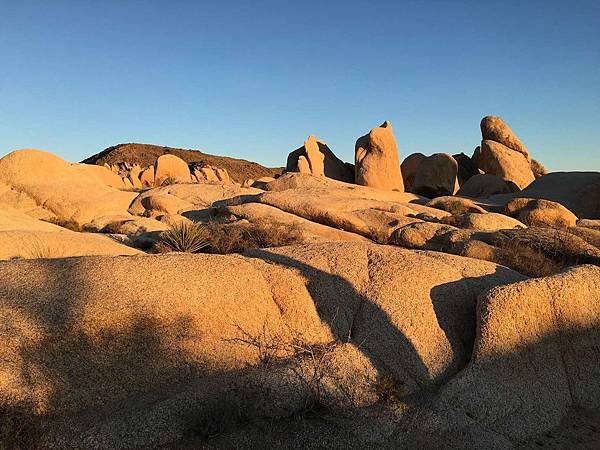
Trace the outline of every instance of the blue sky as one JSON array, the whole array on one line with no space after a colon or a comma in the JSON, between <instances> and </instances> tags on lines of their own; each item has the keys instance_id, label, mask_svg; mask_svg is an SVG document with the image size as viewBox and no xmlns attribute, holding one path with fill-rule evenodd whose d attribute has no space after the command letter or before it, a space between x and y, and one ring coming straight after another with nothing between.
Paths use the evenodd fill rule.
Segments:
<instances>
[{"instance_id":1,"label":"blue sky","mask_svg":"<svg viewBox=\"0 0 600 450\"><path fill-rule=\"evenodd\" d=\"M16 148L32 147L48 150L74 162L120 142L140 142L199 149L212 153L240 157L271 165L284 165L288 152L300 146L309 133L325 140L339 157L352 162L355 139L386 119L392 122L402 158L413 152L471 152L480 140L479 121L487 113L503 117L537 158L552 170L600 170L600 1L545 1L304 1L299 2L225 1L24 1L0 0L0 156Z\"/></svg>"}]
</instances>

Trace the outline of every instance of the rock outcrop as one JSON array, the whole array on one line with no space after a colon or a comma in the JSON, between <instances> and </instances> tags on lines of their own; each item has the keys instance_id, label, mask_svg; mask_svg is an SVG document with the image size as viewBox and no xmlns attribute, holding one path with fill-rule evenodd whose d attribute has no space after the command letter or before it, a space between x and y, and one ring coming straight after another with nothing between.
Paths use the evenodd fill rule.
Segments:
<instances>
[{"instance_id":1,"label":"rock outcrop","mask_svg":"<svg viewBox=\"0 0 600 450\"><path fill-rule=\"evenodd\" d=\"M508 183L497 176L492 174L477 174L467 180L456 193L457 196L476 198L487 198L493 195L499 194L503 194L512 192L511 188Z\"/></svg>"},{"instance_id":2,"label":"rock outcrop","mask_svg":"<svg viewBox=\"0 0 600 450\"><path fill-rule=\"evenodd\" d=\"M392 129L391 123L386 120L380 127L374 128L366 135L361 137L356 141L355 148L355 180L356 184L384 190L396 190L403 191L404 187L400 168L400 164L397 145Z\"/></svg>"},{"instance_id":3,"label":"rock outcrop","mask_svg":"<svg viewBox=\"0 0 600 450\"><path fill-rule=\"evenodd\" d=\"M479 149L473 156L473 160L479 169L486 173L490 173L499 177L509 183L512 183L520 189L524 189L535 179L528 160L522 153L515 151L495 141L489 140L483 140Z\"/></svg>"},{"instance_id":4,"label":"rock outcrop","mask_svg":"<svg viewBox=\"0 0 600 450\"><path fill-rule=\"evenodd\" d=\"M340 181L352 183L354 180L354 174L346 164L335 156L335 155L324 142L317 139L314 135L310 135L304 142L303 146L293 151L288 155L286 167L286 172L295 172L308 173L317 176L325 176Z\"/></svg>"},{"instance_id":5,"label":"rock outcrop","mask_svg":"<svg viewBox=\"0 0 600 450\"><path fill-rule=\"evenodd\" d=\"M56 220L63 222L71 221L82 225L101 215L124 214L136 194L116 189L105 183L113 184L114 178L106 168L100 166L92 169L79 164L71 164L52 154L40 150L26 149L12 152L0 159L0 205L7 205L26 213L32 217Z\"/></svg>"}]
</instances>

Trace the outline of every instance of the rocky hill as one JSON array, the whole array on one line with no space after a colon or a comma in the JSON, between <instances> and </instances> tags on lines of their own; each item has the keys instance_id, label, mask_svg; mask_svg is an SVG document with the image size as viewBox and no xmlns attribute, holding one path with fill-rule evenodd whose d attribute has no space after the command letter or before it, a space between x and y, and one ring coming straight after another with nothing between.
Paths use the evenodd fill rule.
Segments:
<instances>
[{"instance_id":1,"label":"rocky hill","mask_svg":"<svg viewBox=\"0 0 600 450\"><path fill-rule=\"evenodd\" d=\"M227 170L232 180L240 183L247 179L255 179L268 176L272 177L283 172L283 168L268 168L254 162L229 157L212 155L196 150L175 148L150 144L126 143L110 147L82 161L83 163L100 165L107 164L112 165L121 162L126 162L144 167L148 167L154 163L158 157L164 154L174 154L188 163L197 162Z\"/></svg>"}]
</instances>

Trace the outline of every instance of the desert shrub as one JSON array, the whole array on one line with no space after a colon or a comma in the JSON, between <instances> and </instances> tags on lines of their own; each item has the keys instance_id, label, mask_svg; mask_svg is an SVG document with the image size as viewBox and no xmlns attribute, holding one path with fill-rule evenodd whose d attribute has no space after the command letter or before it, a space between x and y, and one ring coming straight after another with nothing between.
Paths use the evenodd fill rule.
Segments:
<instances>
[{"instance_id":1,"label":"desert shrub","mask_svg":"<svg viewBox=\"0 0 600 450\"><path fill-rule=\"evenodd\" d=\"M56 217L50 218L42 219L43 221L54 224L72 231L81 232L83 231L82 227L75 221L71 219L61 219Z\"/></svg>"},{"instance_id":2,"label":"desert shrub","mask_svg":"<svg viewBox=\"0 0 600 450\"><path fill-rule=\"evenodd\" d=\"M180 183L176 177L169 176L161 182L161 186L168 186Z\"/></svg>"},{"instance_id":3,"label":"desert shrub","mask_svg":"<svg viewBox=\"0 0 600 450\"><path fill-rule=\"evenodd\" d=\"M208 231L204 226L190 222L184 221L174 223L168 230L161 233L155 244L155 250L161 253L166 252L176 252L197 253L205 249L209 246L208 235Z\"/></svg>"},{"instance_id":4,"label":"desert shrub","mask_svg":"<svg viewBox=\"0 0 600 450\"><path fill-rule=\"evenodd\" d=\"M517 239L504 241L499 246L498 260L497 262L513 269L522 274L532 277L540 277L552 275L561 271L566 265L564 261L560 262L552 259L534 247L528 246L526 246Z\"/></svg>"},{"instance_id":5,"label":"desert shrub","mask_svg":"<svg viewBox=\"0 0 600 450\"><path fill-rule=\"evenodd\" d=\"M212 253L224 254L233 253L241 253L246 250L251 249L283 246L303 242L301 230L296 226L276 224L236 223L224 223L212 222L204 226L207 228L209 245L210 244L208 251Z\"/></svg>"},{"instance_id":6,"label":"desert shrub","mask_svg":"<svg viewBox=\"0 0 600 450\"><path fill-rule=\"evenodd\" d=\"M466 256L489 260L509 267L528 276L538 277L551 275L560 271L569 266L580 264L600 264L600 251L579 237L562 230L547 228L532 227L525 229L503 230L480 237L489 245L469 246L469 252Z\"/></svg>"}]
</instances>

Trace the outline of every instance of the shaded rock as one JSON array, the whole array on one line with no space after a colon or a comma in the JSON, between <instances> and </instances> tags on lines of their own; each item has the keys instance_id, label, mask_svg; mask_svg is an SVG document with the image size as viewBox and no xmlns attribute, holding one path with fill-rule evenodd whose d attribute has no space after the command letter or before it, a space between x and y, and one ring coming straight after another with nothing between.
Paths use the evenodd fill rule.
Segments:
<instances>
[{"instance_id":1,"label":"shaded rock","mask_svg":"<svg viewBox=\"0 0 600 450\"><path fill-rule=\"evenodd\" d=\"M450 155L443 153L438 153L424 159L419 166L416 174L412 191L415 193L431 198L440 196L451 195L456 191L458 164Z\"/></svg>"},{"instance_id":2,"label":"shaded rock","mask_svg":"<svg viewBox=\"0 0 600 450\"><path fill-rule=\"evenodd\" d=\"M454 448L498 448L508 446L549 429L558 424L571 408L598 408L600 404L600 393L596 387L600 374L599 358L600 328L600 300L597 282L600 278L600 268L582 265L553 276L528 280L492 289L482 294L478 300L477 317L478 328L471 362L465 370L443 387L429 414L422 416L418 422L418 432L428 436L439 436L439 442Z\"/></svg>"},{"instance_id":3,"label":"shaded rock","mask_svg":"<svg viewBox=\"0 0 600 450\"><path fill-rule=\"evenodd\" d=\"M293 151L288 155L286 167L286 172L295 172L308 173L317 176L324 176L341 181L352 183L354 180L354 173L346 166L344 162L337 158L325 143L317 139L314 135L310 135L305 141L303 146L298 149Z\"/></svg>"},{"instance_id":4,"label":"shaded rock","mask_svg":"<svg viewBox=\"0 0 600 450\"><path fill-rule=\"evenodd\" d=\"M470 178L476 175L480 174L479 170L471 158L463 153L452 155L458 165L457 179L459 186L463 186Z\"/></svg>"},{"instance_id":5,"label":"shaded rock","mask_svg":"<svg viewBox=\"0 0 600 450\"><path fill-rule=\"evenodd\" d=\"M576 226L577 218L573 213L559 203L541 199L520 198L516 198L506 203L505 208L506 214L516 218L527 225L532 226L559 228L572 227Z\"/></svg>"},{"instance_id":6,"label":"shaded rock","mask_svg":"<svg viewBox=\"0 0 600 450\"><path fill-rule=\"evenodd\" d=\"M577 222L577 226L580 227L584 227L597 230L600 230L600 219L579 219Z\"/></svg>"},{"instance_id":7,"label":"shaded rock","mask_svg":"<svg viewBox=\"0 0 600 450\"><path fill-rule=\"evenodd\" d=\"M481 121L480 126L483 140L490 140L499 143L508 148L521 154L529 161L531 160L527 149L503 120L496 116L486 116Z\"/></svg>"},{"instance_id":8,"label":"shaded rock","mask_svg":"<svg viewBox=\"0 0 600 450\"><path fill-rule=\"evenodd\" d=\"M455 215L467 213L486 213L486 210L476 204L471 200L463 198L450 196L444 196L442 197L437 197L426 204L426 206L443 210Z\"/></svg>"},{"instance_id":9,"label":"shaded rock","mask_svg":"<svg viewBox=\"0 0 600 450\"><path fill-rule=\"evenodd\" d=\"M486 198L492 195L508 193L512 192L511 187L503 180L497 176L492 174L477 174L468 179L460 188L456 194L458 196L474 198Z\"/></svg>"},{"instance_id":10,"label":"shaded rock","mask_svg":"<svg viewBox=\"0 0 600 450\"><path fill-rule=\"evenodd\" d=\"M190 183L190 171L186 162L174 155L166 154L159 157L154 164L155 171L154 186L159 187L168 179L172 179L179 183Z\"/></svg>"},{"instance_id":11,"label":"shaded rock","mask_svg":"<svg viewBox=\"0 0 600 450\"><path fill-rule=\"evenodd\" d=\"M404 187L400 169L400 165L397 146L390 122L386 121L379 127L373 129L366 135L361 137L356 141L355 148L355 180L356 184L362 185L384 190L395 190L403 191Z\"/></svg>"},{"instance_id":12,"label":"shaded rock","mask_svg":"<svg viewBox=\"0 0 600 450\"><path fill-rule=\"evenodd\" d=\"M480 151L474 154L473 159L478 168L487 173L493 174L510 183L514 183L519 189L523 189L529 185L535 179L528 160L520 153L512 150L497 142L489 140L484 140L481 144Z\"/></svg>"},{"instance_id":13,"label":"shaded rock","mask_svg":"<svg viewBox=\"0 0 600 450\"><path fill-rule=\"evenodd\" d=\"M406 191L411 191L414 184L414 180L420 164L427 157L421 153L413 153L405 158L401 164L401 171L403 179L404 187Z\"/></svg>"}]
</instances>

